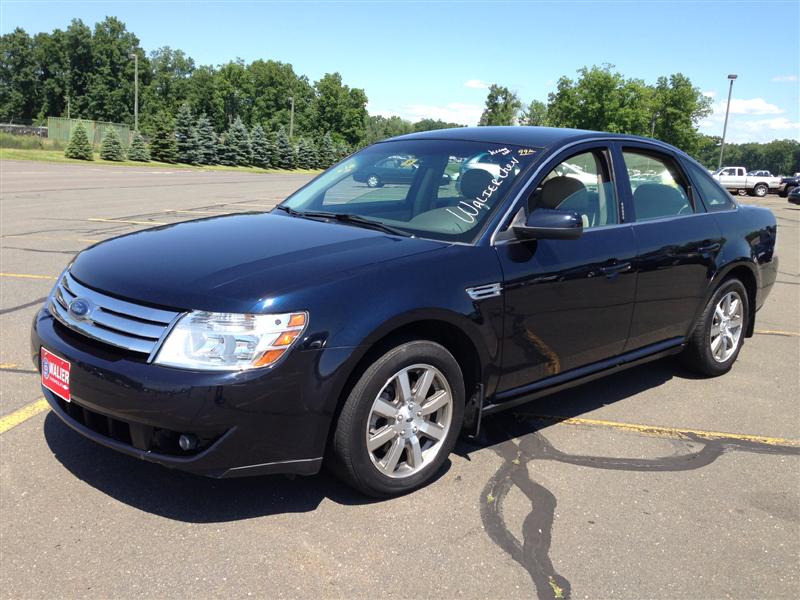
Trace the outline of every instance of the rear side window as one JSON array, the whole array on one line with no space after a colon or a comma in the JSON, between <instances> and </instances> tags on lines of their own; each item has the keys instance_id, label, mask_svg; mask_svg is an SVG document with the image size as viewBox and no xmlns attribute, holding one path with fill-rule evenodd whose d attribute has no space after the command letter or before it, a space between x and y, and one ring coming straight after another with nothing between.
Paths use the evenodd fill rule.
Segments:
<instances>
[{"instance_id":1,"label":"rear side window","mask_svg":"<svg viewBox=\"0 0 800 600\"><path fill-rule=\"evenodd\" d=\"M687 181L673 160L663 155L630 149L624 149L623 156L630 183L635 213L637 222L692 214L694 210L690 201Z\"/></svg>"},{"instance_id":2,"label":"rear side window","mask_svg":"<svg viewBox=\"0 0 800 600\"><path fill-rule=\"evenodd\" d=\"M733 208L734 204L728 192L719 186L705 171L694 164L687 162L687 170L706 207L709 212L727 210Z\"/></svg>"}]
</instances>

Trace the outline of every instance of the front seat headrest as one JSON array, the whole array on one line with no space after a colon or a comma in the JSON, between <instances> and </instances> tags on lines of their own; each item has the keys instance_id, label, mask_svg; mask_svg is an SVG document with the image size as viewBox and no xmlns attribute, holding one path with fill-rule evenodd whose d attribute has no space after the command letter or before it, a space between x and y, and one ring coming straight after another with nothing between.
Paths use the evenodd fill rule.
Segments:
<instances>
[{"instance_id":1,"label":"front seat headrest","mask_svg":"<svg viewBox=\"0 0 800 600\"><path fill-rule=\"evenodd\" d=\"M569 197L578 192L586 189L583 183L574 177L562 176L558 176L546 181L543 185L539 194L539 199L537 203L538 208L556 209L565 200Z\"/></svg>"},{"instance_id":2,"label":"front seat headrest","mask_svg":"<svg viewBox=\"0 0 800 600\"><path fill-rule=\"evenodd\" d=\"M481 194L488 188L494 176L487 170L479 168L473 168L465 171L461 177L460 186L461 195L470 199L481 199Z\"/></svg>"}]
</instances>

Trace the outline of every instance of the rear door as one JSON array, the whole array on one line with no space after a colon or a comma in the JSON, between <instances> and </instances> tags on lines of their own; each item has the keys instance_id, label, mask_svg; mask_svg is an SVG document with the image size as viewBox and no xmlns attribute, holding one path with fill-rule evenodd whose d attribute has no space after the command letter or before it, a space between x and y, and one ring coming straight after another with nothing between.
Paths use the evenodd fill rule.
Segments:
<instances>
[{"instance_id":1,"label":"rear door","mask_svg":"<svg viewBox=\"0 0 800 600\"><path fill-rule=\"evenodd\" d=\"M712 215L706 212L676 157L667 151L654 146L630 142L619 144L617 172L621 183L626 217L632 218L637 250L634 266L638 276L636 298L630 333L625 350L635 350L654 343L686 337L700 305L704 301L709 282L715 272L716 258L723 242L721 231Z\"/></svg>"}]
</instances>

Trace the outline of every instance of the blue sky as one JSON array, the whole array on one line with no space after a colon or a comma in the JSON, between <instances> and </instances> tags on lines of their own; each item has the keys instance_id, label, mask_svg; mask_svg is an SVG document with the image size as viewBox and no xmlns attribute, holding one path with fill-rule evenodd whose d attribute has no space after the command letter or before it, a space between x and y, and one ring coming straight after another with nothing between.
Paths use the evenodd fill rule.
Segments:
<instances>
[{"instance_id":1,"label":"blue sky","mask_svg":"<svg viewBox=\"0 0 800 600\"><path fill-rule=\"evenodd\" d=\"M731 141L764 141L777 138L800 138L800 1L571 1L340 1L147 1L50 2L0 0L0 31L5 33L20 25L30 33L66 27L73 17L91 24L110 14L122 19L147 51L166 45L184 50L199 64L217 64L238 57L248 61L259 58L286 61L314 81L326 72L339 71L347 84L367 90L370 113L397 114L413 120L429 117L474 124L479 116L489 81L516 89L523 101L545 100L560 75L573 76L580 66L611 62L622 74L652 82L660 75L682 72L715 100L715 113L700 126L704 132L721 135L729 73L737 73L728 134Z\"/></svg>"}]
</instances>

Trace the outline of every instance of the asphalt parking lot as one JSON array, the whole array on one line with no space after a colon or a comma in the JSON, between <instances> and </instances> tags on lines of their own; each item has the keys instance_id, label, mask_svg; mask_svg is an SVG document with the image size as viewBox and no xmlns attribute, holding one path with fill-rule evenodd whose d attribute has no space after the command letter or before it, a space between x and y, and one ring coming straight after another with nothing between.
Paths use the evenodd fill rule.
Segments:
<instances>
[{"instance_id":1,"label":"asphalt parking lot","mask_svg":"<svg viewBox=\"0 0 800 600\"><path fill-rule=\"evenodd\" d=\"M4 598L214 597L447 598L798 598L800 593L800 210L775 195L756 201L772 209L778 220L779 279L731 374L713 380L696 378L666 359L541 400L518 411L486 419L481 440L460 443L443 474L431 486L403 498L377 502L360 497L325 473L308 478L267 477L217 482L175 472L101 448L77 435L41 406L38 378L29 358L28 333L32 317L70 257L93 242L154 225L233 212L268 209L307 180L306 176L71 165L2 161L0 176L2 253L0 259L0 594Z\"/></svg>"}]
</instances>

